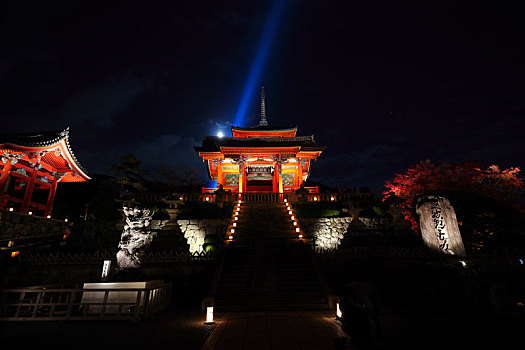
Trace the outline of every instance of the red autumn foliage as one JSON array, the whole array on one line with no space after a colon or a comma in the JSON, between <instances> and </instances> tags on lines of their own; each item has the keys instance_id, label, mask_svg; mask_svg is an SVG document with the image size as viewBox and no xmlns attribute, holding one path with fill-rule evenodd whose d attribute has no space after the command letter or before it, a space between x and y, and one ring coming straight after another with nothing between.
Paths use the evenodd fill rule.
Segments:
<instances>
[{"instance_id":1,"label":"red autumn foliage","mask_svg":"<svg viewBox=\"0 0 525 350\"><path fill-rule=\"evenodd\" d=\"M403 211L406 220L410 222L413 230L420 232L414 208L416 198L421 195L450 193L451 192L465 192L478 193L505 203L515 202L524 189L523 180L517 176L520 171L518 167L501 170L496 164L482 169L476 162L446 163L431 164L430 159L408 169L406 174L397 174L392 181L386 181L383 202L395 197L401 199L399 206Z\"/></svg>"}]
</instances>

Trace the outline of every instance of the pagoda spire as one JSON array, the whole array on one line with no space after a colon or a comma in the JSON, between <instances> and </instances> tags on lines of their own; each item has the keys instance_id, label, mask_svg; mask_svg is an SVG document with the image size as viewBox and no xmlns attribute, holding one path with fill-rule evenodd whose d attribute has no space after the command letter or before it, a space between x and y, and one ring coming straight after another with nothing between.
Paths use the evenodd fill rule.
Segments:
<instances>
[{"instance_id":1,"label":"pagoda spire","mask_svg":"<svg viewBox=\"0 0 525 350\"><path fill-rule=\"evenodd\" d=\"M267 126L268 124L266 118L265 101L264 86L262 86L261 95L261 120L260 118L259 126Z\"/></svg>"}]
</instances>

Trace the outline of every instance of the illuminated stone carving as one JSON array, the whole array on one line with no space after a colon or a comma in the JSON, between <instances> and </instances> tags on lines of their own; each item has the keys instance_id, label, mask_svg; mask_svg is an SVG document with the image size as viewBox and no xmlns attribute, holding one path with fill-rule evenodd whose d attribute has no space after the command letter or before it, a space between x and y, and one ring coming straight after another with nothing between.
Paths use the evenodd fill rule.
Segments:
<instances>
[{"instance_id":1,"label":"illuminated stone carving","mask_svg":"<svg viewBox=\"0 0 525 350\"><path fill-rule=\"evenodd\" d=\"M423 196L416 202L416 211L419 217L419 221L422 235L425 244L431 249L448 255L465 256L465 250L459 229L455 212L448 199L438 196Z\"/></svg>"},{"instance_id":2,"label":"illuminated stone carving","mask_svg":"<svg viewBox=\"0 0 525 350\"><path fill-rule=\"evenodd\" d=\"M150 230L150 227L152 216L149 209L131 208L123 207L123 211L126 216L126 223L124 226L119 245L120 250L117 254L117 262L120 268L141 268L141 255L143 254L144 248L153 240L153 235Z\"/></svg>"}]
</instances>

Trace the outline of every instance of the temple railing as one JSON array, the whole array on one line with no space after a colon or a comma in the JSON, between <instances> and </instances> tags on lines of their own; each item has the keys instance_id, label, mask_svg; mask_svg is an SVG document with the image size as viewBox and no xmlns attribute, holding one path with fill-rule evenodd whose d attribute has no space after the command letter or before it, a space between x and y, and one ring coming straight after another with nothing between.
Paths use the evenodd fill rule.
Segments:
<instances>
[{"instance_id":1,"label":"temple railing","mask_svg":"<svg viewBox=\"0 0 525 350\"><path fill-rule=\"evenodd\" d=\"M233 202L239 199L246 201L261 201L274 202L286 199L290 202L306 201L307 202L344 202L370 200L374 199L374 193L347 192L335 193L318 193L318 188L307 188L310 193L301 194L294 192L277 193L267 192L248 192L242 193L226 191L219 195L213 192L195 193L185 193L181 194L173 193L138 193L130 195L132 199L138 202L161 202L166 200L170 201L174 200L184 202L206 202L213 203L219 200L226 202Z\"/></svg>"},{"instance_id":2,"label":"temple railing","mask_svg":"<svg viewBox=\"0 0 525 350\"><path fill-rule=\"evenodd\" d=\"M112 260L112 264L116 265L116 252L106 251L99 251L92 253L65 253L61 252L53 253L40 253L34 254L26 253L18 255L21 264L34 266L51 265L101 265L106 260ZM181 251L169 250L171 251L153 252L145 253L141 258L141 262L144 264L169 263L175 263L198 262L212 261L216 259L216 255L211 253L201 252L192 253L188 251Z\"/></svg>"},{"instance_id":3,"label":"temple railing","mask_svg":"<svg viewBox=\"0 0 525 350\"><path fill-rule=\"evenodd\" d=\"M169 306L171 299L172 283L165 283L154 287L117 289L103 288L98 289L76 288L57 288L37 287L6 289L0 291L0 321L49 321L72 320L124 320L137 321L145 317L150 317ZM86 293L97 296L97 298L85 298ZM112 295L122 295L126 294L127 298L112 297Z\"/></svg>"}]
</instances>

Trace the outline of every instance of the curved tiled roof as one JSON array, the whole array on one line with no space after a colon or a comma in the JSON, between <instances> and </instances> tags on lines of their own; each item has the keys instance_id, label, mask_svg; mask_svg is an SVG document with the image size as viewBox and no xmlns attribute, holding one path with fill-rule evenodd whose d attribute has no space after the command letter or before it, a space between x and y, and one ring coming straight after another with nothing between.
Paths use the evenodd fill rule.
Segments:
<instances>
[{"instance_id":1,"label":"curved tiled roof","mask_svg":"<svg viewBox=\"0 0 525 350\"><path fill-rule=\"evenodd\" d=\"M64 128L66 129L60 130L46 131L42 132L20 133L12 133L0 134L0 145L5 144L10 144L15 146L28 147L48 147L57 144L65 139L65 143L69 153L76 164L83 172L87 174L85 169L80 163L74 154L69 143L69 127Z\"/></svg>"}]
</instances>

